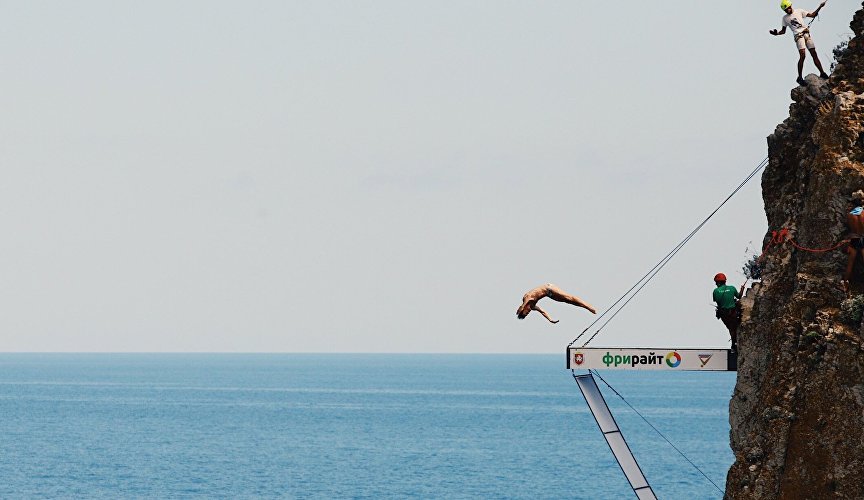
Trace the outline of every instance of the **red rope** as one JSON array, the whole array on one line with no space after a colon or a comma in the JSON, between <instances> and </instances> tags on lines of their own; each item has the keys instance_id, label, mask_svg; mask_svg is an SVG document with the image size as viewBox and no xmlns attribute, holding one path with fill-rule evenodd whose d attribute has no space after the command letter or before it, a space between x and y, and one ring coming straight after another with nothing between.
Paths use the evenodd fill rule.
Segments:
<instances>
[{"instance_id":1,"label":"red rope","mask_svg":"<svg viewBox=\"0 0 864 500\"><path fill-rule=\"evenodd\" d=\"M825 248L810 248L799 245L790 235L788 228L782 228L780 231L772 231L771 238L765 246L762 253L757 261L761 260L764 256L767 250L772 246L778 246L787 242L797 249L804 251L816 253L821 253L834 250L848 243L848 240L843 240L833 246Z\"/></svg>"},{"instance_id":2,"label":"red rope","mask_svg":"<svg viewBox=\"0 0 864 500\"><path fill-rule=\"evenodd\" d=\"M757 257L757 262L761 262L761 261L765 256L768 249L772 246L778 246L785 242L788 235L788 229L783 228L779 231L773 231L770 239L764 247L762 252L758 258Z\"/></svg>"},{"instance_id":3,"label":"red rope","mask_svg":"<svg viewBox=\"0 0 864 500\"><path fill-rule=\"evenodd\" d=\"M825 252L837 249L848 242L847 240L843 240L838 243L832 247L821 249L813 249L804 247L797 244L791 237L788 241L793 246L798 249L805 251L817 253Z\"/></svg>"}]
</instances>

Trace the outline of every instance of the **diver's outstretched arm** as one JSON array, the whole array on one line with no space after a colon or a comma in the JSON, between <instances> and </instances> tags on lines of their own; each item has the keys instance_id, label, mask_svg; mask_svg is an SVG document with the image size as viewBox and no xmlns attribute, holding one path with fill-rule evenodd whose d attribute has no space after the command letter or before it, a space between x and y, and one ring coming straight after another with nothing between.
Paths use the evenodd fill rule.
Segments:
<instances>
[{"instance_id":1,"label":"diver's outstretched arm","mask_svg":"<svg viewBox=\"0 0 864 500\"><path fill-rule=\"evenodd\" d=\"M558 322L558 320L555 320L550 317L545 311L535 304L532 309L537 311L545 317L549 322L553 323L553 324Z\"/></svg>"}]
</instances>

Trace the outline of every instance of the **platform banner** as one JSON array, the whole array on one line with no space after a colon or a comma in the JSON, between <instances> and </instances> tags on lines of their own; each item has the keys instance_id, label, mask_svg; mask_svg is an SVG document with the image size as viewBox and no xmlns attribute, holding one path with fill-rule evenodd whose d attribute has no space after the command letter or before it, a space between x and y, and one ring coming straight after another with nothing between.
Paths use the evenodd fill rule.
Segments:
<instances>
[{"instance_id":1,"label":"platform banner","mask_svg":"<svg viewBox=\"0 0 864 500\"><path fill-rule=\"evenodd\" d=\"M736 371L736 356L727 349L694 349L640 348L578 348L570 347L568 351L567 369L612 369L685 371L689 370L708 371Z\"/></svg>"}]
</instances>

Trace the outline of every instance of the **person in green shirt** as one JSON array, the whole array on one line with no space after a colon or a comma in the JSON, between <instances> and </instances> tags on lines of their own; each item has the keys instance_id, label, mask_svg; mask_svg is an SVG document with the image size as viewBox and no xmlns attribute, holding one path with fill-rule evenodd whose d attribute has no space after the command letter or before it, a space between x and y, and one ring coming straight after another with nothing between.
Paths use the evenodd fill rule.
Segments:
<instances>
[{"instance_id":1,"label":"person in green shirt","mask_svg":"<svg viewBox=\"0 0 864 500\"><path fill-rule=\"evenodd\" d=\"M722 272L715 275L714 280L716 287L713 292L713 301L717 304L716 317L722 321L729 331L731 339L732 350L737 352L737 331L741 321L741 308L738 301L742 296L745 284L742 284L740 290L735 288L734 286L726 285L726 276Z\"/></svg>"}]
</instances>

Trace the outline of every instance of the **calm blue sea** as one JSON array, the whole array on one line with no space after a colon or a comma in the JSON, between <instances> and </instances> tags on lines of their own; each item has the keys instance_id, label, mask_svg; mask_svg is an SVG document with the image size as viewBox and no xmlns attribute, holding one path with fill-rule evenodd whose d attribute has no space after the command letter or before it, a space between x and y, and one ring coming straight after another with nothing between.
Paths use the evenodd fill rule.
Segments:
<instances>
[{"instance_id":1,"label":"calm blue sea","mask_svg":"<svg viewBox=\"0 0 864 500\"><path fill-rule=\"evenodd\" d=\"M0 498L263 498L634 498L567 369L563 353L559 355L52 354L0 354ZM722 488L733 457L729 448L728 401L734 385L733 373L667 373L603 371L601 375ZM646 475L660 498L721 498L721 494L600 381L608 402Z\"/></svg>"}]
</instances>

